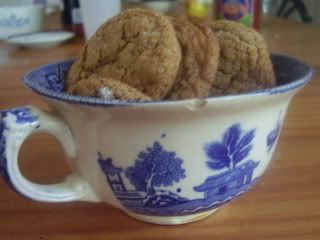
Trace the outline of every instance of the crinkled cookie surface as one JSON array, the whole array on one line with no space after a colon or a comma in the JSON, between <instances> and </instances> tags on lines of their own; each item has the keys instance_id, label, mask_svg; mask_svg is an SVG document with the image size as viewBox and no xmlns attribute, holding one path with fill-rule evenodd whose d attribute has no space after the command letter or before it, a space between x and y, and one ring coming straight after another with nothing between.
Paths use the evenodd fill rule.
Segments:
<instances>
[{"instance_id":1,"label":"crinkled cookie surface","mask_svg":"<svg viewBox=\"0 0 320 240\"><path fill-rule=\"evenodd\" d=\"M223 20L209 22L208 24L218 37L220 49L220 55L218 69L211 93L212 96L221 95L225 95L250 91L272 87L275 85L275 78L269 52L262 36L252 28L247 27L235 22Z\"/></svg>"},{"instance_id":2,"label":"crinkled cookie surface","mask_svg":"<svg viewBox=\"0 0 320 240\"><path fill-rule=\"evenodd\" d=\"M219 47L218 40L212 30L203 23L191 18L181 17L174 17L172 20L181 49L182 53L182 58L178 75L173 88L168 97L170 99L206 98L209 96L211 87L214 83L219 59Z\"/></svg>"},{"instance_id":3,"label":"crinkled cookie surface","mask_svg":"<svg viewBox=\"0 0 320 240\"><path fill-rule=\"evenodd\" d=\"M121 81L133 87L154 99L162 99L172 87L177 75L181 58L181 50L171 22L169 18L159 13L144 9L131 9L121 13L105 23L98 29L96 33L87 43L83 49L78 60L74 63L69 72L66 84L68 88L78 81L90 77L92 74Z\"/></svg>"}]
</instances>

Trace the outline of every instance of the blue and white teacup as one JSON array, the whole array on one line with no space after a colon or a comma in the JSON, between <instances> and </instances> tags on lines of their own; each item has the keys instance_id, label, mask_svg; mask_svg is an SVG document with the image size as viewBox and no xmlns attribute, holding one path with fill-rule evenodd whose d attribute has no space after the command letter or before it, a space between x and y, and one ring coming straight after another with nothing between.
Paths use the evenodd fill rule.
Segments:
<instances>
[{"instance_id":1,"label":"blue and white teacup","mask_svg":"<svg viewBox=\"0 0 320 240\"><path fill-rule=\"evenodd\" d=\"M33 71L25 76L24 83L43 98L54 109L50 113L31 106L21 107L1 112L0 139L0 169L3 176L16 191L33 200L48 202L63 202L74 201L105 202L140 220L158 224L180 224L199 220L211 214L224 204L245 192L257 182L269 164L275 148L290 100L312 78L313 72L309 66L297 59L281 55L273 55L272 59L278 83L277 87L244 94L208 98L173 101L133 102L68 95L64 91L64 80L72 61L62 62L42 67ZM28 180L20 173L17 160L20 146L27 137L36 132L47 132L57 137L64 146L68 161L73 173L61 183L50 185L39 185Z\"/></svg>"},{"instance_id":2,"label":"blue and white teacup","mask_svg":"<svg viewBox=\"0 0 320 240\"><path fill-rule=\"evenodd\" d=\"M38 4L20 5L14 5L9 3L9 5L0 5L0 40L7 39L11 36L14 35L36 32L43 30L45 13L45 9L43 5Z\"/></svg>"}]
</instances>

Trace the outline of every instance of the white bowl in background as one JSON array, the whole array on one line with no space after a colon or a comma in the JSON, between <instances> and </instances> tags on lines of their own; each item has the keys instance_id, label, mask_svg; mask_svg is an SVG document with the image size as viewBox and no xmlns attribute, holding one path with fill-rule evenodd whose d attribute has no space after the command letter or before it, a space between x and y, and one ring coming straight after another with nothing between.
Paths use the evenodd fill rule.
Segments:
<instances>
[{"instance_id":1,"label":"white bowl in background","mask_svg":"<svg viewBox=\"0 0 320 240\"><path fill-rule=\"evenodd\" d=\"M76 35L72 32L66 31L50 31L46 32L41 32L24 34L14 35L5 40L9 43L20 47L37 48L48 48L56 46L61 44L69 40L75 36Z\"/></svg>"},{"instance_id":2,"label":"white bowl in background","mask_svg":"<svg viewBox=\"0 0 320 240\"><path fill-rule=\"evenodd\" d=\"M44 6L40 5L25 5L23 6L0 6L0 39L6 39L10 36L20 34L33 32L37 32L43 30L44 20L44 16L45 12L44 10Z\"/></svg>"},{"instance_id":3,"label":"white bowl in background","mask_svg":"<svg viewBox=\"0 0 320 240\"><path fill-rule=\"evenodd\" d=\"M161 0L163 1L144 1L143 3L147 8L158 11L163 13L167 13L173 6L174 1L165 0Z\"/></svg>"}]
</instances>

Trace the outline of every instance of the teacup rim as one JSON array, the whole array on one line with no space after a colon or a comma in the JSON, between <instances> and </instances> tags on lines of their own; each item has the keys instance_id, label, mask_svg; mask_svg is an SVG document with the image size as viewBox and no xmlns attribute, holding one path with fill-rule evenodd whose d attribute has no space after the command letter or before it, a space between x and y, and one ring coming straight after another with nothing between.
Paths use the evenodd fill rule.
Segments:
<instances>
[{"instance_id":1,"label":"teacup rim","mask_svg":"<svg viewBox=\"0 0 320 240\"><path fill-rule=\"evenodd\" d=\"M227 101L249 97L267 95L283 94L303 87L312 80L314 73L314 69L309 65L300 59L299 58L279 53L272 53L271 57L283 57L298 62L302 65L307 68L305 75L290 82L272 88L268 88L259 90L241 93L228 95L215 96L202 99L196 98L180 100L162 100L142 101L111 99L107 99L92 97L73 95L68 94L64 92L62 93L46 89L36 84L32 81L33 75L39 71L45 68L62 64L70 63L74 61L74 59L60 61L38 67L27 73L23 78L23 83L34 92L42 96L52 99L64 102L83 105L104 106L133 106L156 105L186 104L190 102L194 102L196 100L204 100L208 103L216 101Z\"/></svg>"}]
</instances>

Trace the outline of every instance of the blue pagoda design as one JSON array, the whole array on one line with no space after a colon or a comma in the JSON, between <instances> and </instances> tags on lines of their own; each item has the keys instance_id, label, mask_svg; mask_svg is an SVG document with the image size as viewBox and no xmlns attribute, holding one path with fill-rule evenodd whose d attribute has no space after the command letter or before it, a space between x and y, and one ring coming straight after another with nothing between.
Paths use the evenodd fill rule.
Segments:
<instances>
[{"instance_id":1,"label":"blue pagoda design","mask_svg":"<svg viewBox=\"0 0 320 240\"><path fill-rule=\"evenodd\" d=\"M163 147L160 142L156 141L138 154L134 164L124 169L113 165L111 157L104 160L100 152L98 161L102 170L106 176L107 181L118 200L129 210L136 213L162 216L173 215L189 214L215 208L231 200L249 189L258 179L254 174L255 169L259 166L259 161L247 160L253 147L252 142L255 136L255 128L245 133L241 128L239 124L235 124L226 130L222 137L222 141L215 141L205 144L203 149L207 158L206 167L220 173L207 177L202 183L192 187L192 191L203 193L203 198L190 199L182 196L183 189L175 188L175 184L181 181L186 177L182 159L180 159L174 151L166 151ZM170 187L168 191L166 187Z\"/></svg>"},{"instance_id":2,"label":"blue pagoda design","mask_svg":"<svg viewBox=\"0 0 320 240\"><path fill-rule=\"evenodd\" d=\"M244 188L251 183L254 169L258 166L258 163L250 160L237 167L232 171L224 172L218 175L208 177L205 182L200 185L193 188L196 192L203 192L205 198L211 198L216 196L218 201L219 197L231 194L236 194L240 189Z\"/></svg>"},{"instance_id":3,"label":"blue pagoda design","mask_svg":"<svg viewBox=\"0 0 320 240\"><path fill-rule=\"evenodd\" d=\"M126 190L126 189L121 177L122 168L119 168L112 165L112 160L111 158L107 158L107 159L103 161L99 161L101 168L106 174L107 180L111 188L115 193L120 192L125 192Z\"/></svg>"},{"instance_id":4,"label":"blue pagoda design","mask_svg":"<svg viewBox=\"0 0 320 240\"><path fill-rule=\"evenodd\" d=\"M99 152L100 158L98 161L100 165L101 168L105 174L108 183L117 198L124 203L132 205L139 204L137 201L141 201L145 197L143 193L138 192L134 190L128 190L125 185L122 178L123 170L122 168L115 167L112 163L112 159L110 158L105 159L107 160L102 160L101 155Z\"/></svg>"}]
</instances>

